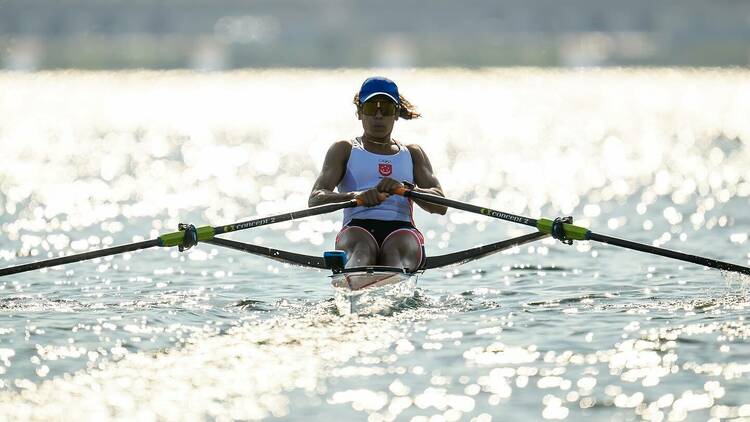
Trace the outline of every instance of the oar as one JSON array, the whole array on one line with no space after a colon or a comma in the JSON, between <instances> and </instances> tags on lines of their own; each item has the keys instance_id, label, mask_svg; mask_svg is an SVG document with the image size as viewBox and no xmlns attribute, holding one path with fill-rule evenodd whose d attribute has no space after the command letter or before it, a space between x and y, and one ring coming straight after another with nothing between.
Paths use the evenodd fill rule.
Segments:
<instances>
[{"instance_id":1,"label":"oar","mask_svg":"<svg viewBox=\"0 0 750 422\"><path fill-rule=\"evenodd\" d=\"M205 226L197 228L185 226L185 230L165 234L154 239L87 252L9 267L0 269L0 276L15 274L43 268L52 267L70 263L155 247L170 247L177 246L189 248L198 242L212 239L217 235L306 217L324 214L344 209L358 206L358 201L353 199L348 201L338 203L326 204L297 211L245 221L217 227Z\"/></svg>"},{"instance_id":2,"label":"oar","mask_svg":"<svg viewBox=\"0 0 750 422\"><path fill-rule=\"evenodd\" d=\"M735 264L658 247L595 233L586 228L563 222L562 226L566 238L572 240L590 240L657 255L697 264L708 267L750 275L750 268ZM545 218L535 219L477 206L431 194L417 192L401 188L393 193L427 202L454 208L495 218L534 227L543 233L552 234L554 221Z\"/></svg>"}]
</instances>

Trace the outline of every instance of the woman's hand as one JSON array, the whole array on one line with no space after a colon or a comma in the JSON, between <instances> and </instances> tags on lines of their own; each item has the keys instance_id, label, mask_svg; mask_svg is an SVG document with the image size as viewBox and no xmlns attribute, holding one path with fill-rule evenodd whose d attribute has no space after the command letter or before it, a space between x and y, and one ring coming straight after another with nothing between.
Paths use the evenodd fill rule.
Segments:
<instances>
[{"instance_id":1,"label":"woman's hand","mask_svg":"<svg viewBox=\"0 0 750 422\"><path fill-rule=\"evenodd\" d=\"M391 194L398 188L404 188L404 185L400 182L396 181L396 180L389 177L385 177L380 181L376 187L377 190L384 193Z\"/></svg>"},{"instance_id":2,"label":"woman's hand","mask_svg":"<svg viewBox=\"0 0 750 422\"><path fill-rule=\"evenodd\" d=\"M376 188L372 188L358 193L354 197L362 206L369 207L377 206L391 195L380 191Z\"/></svg>"}]
</instances>

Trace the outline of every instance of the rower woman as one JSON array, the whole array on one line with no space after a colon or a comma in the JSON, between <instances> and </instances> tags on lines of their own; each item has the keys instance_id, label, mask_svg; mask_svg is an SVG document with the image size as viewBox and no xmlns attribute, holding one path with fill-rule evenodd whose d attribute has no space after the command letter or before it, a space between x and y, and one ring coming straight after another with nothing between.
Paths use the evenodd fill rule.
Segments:
<instances>
[{"instance_id":1,"label":"rower woman","mask_svg":"<svg viewBox=\"0 0 750 422\"><path fill-rule=\"evenodd\" d=\"M425 264L424 238L414 225L412 199L390 194L394 189L404 187L402 180L414 185L414 191L444 196L440 184L424 151L416 144L405 145L390 137L395 123L400 118L408 120L420 117L412 104L400 95L396 83L384 77L373 77L366 79L354 98L358 119L362 121L363 134L355 139L336 142L328 149L321 172L314 185L309 200L309 207L353 199L361 200L364 206L345 209L343 227L336 239L336 249L347 251L347 267L374 265L382 265L417 270ZM417 204L426 211L443 215L447 211L446 207L415 200Z\"/></svg>"}]
</instances>

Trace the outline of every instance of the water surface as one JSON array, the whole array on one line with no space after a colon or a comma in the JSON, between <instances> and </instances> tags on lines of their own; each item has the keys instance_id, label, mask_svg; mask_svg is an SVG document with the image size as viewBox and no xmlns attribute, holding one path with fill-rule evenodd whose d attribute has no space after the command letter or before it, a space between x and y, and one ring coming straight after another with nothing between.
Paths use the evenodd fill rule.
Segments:
<instances>
[{"instance_id":1,"label":"water surface","mask_svg":"<svg viewBox=\"0 0 750 422\"><path fill-rule=\"evenodd\" d=\"M155 249L1 278L0 288L0 420L203 420L308 419L449 421L526 419L609 420L726 420L750 417L750 332L746 278L650 255L584 242L569 246L547 240L455 268L430 271L421 276L416 297L379 316L341 316L335 311L327 275L204 244L187 252ZM210 73L0 73L0 257L4 266L149 238L175 229L178 222L218 225L303 207L329 144L360 134L351 98L368 71L273 71ZM531 217L568 215L595 231L746 265L750 264L750 148L750 73L740 70L440 70L388 72L425 118L396 124L395 138L423 145L449 197ZM442 217L418 211L415 218L428 239L427 254L440 254L525 233L531 229L454 210ZM330 248L342 220L337 214L234 233L235 239L312 254Z\"/></svg>"}]
</instances>

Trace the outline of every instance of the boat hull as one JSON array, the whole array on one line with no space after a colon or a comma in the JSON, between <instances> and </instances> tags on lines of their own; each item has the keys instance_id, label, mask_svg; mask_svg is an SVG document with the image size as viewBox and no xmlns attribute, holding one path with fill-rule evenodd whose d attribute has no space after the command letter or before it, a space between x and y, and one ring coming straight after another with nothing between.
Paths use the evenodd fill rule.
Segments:
<instances>
[{"instance_id":1,"label":"boat hull","mask_svg":"<svg viewBox=\"0 0 750 422\"><path fill-rule=\"evenodd\" d=\"M364 314L387 313L404 300L413 297L416 289L418 274L406 272L402 269L387 267L363 267L359 268L349 268L340 273L334 273L331 277L331 282L334 289L334 301L340 314Z\"/></svg>"}]
</instances>

